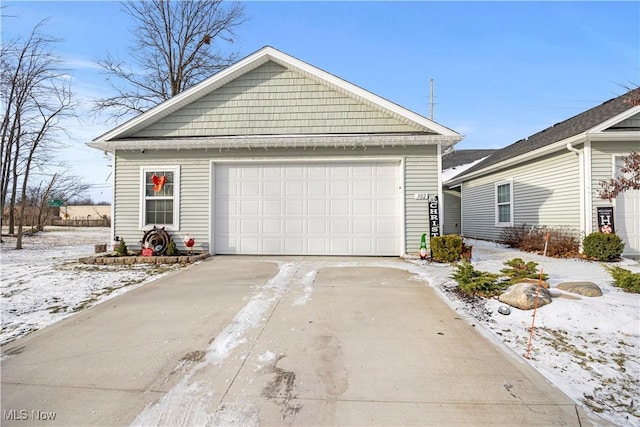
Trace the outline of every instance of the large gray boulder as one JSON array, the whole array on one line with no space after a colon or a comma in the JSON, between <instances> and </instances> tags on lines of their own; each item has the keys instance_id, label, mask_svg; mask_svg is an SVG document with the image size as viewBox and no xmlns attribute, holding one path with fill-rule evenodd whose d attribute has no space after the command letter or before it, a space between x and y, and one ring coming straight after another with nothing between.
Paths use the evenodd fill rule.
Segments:
<instances>
[{"instance_id":1,"label":"large gray boulder","mask_svg":"<svg viewBox=\"0 0 640 427\"><path fill-rule=\"evenodd\" d=\"M558 284L556 287L558 289L588 297L597 297L602 296L602 291L599 286L592 282L584 281L586 282L566 282Z\"/></svg>"},{"instance_id":2,"label":"large gray boulder","mask_svg":"<svg viewBox=\"0 0 640 427\"><path fill-rule=\"evenodd\" d=\"M529 310L534 308L538 286L536 284L528 283L518 283L508 288L504 293L499 296L499 301L514 307L524 310ZM552 302L551 294L548 289L540 286L540 292L538 299L537 306L541 307Z\"/></svg>"}]
</instances>

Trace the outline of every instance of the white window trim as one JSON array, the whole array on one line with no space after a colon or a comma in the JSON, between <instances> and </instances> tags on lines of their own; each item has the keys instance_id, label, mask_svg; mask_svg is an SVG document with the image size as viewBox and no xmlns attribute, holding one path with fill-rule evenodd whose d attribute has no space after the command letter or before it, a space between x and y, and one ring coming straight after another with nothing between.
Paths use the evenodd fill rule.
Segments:
<instances>
[{"instance_id":1,"label":"white window trim","mask_svg":"<svg viewBox=\"0 0 640 427\"><path fill-rule=\"evenodd\" d=\"M514 222L514 210L513 183L513 179L509 179L494 183L494 198L495 220L495 227L509 227L513 226ZM503 185L509 184L510 194L510 222L499 222L498 195L498 188Z\"/></svg>"},{"instance_id":2,"label":"white window trim","mask_svg":"<svg viewBox=\"0 0 640 427\"><path fill-rule=\"evenodd\" d=\"M180 213L179 209L180 205L180 166L176 165L152 165L148 166L140 166L140 196L139 219L139 226L141 230L151 229L155 225L161 227L165 227L169 230L179 231L180 227ZM145 177L147 172L155 171L158 170L172 171L174 174L173 215L173 224L145 224L146 218L146 186Z\"/></svg>"}]
</instances>

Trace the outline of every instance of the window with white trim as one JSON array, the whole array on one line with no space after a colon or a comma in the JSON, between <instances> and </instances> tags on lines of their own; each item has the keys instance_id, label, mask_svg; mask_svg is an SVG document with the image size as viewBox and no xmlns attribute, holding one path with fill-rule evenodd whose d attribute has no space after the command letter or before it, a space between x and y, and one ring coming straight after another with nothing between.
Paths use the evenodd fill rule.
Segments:
<instances>
[{"instance_id":1,"label":"window with white trim","mask_svg":"<svg viewBox=\"0 0 640 427\"><path fill-rule=\"evenodd\" d=\"M180 170L179 166L164 166L160 167L141 167L141 192L142 192L140 213L140 223L141 227L145 227L153 225L171 227L169 228L179 229L179 186Z\"/></svg>"},{"instance_id":2,"label":"window with white trim","mask_svg":"<svg viewBox=\"0 0 640 427\"><path fill-rule=\"evenodd\" d=\"M495 226L502 227L513 226L513 183L511 179L507 181L504 181L495 183Z\"/></svg>"}]
</instances>

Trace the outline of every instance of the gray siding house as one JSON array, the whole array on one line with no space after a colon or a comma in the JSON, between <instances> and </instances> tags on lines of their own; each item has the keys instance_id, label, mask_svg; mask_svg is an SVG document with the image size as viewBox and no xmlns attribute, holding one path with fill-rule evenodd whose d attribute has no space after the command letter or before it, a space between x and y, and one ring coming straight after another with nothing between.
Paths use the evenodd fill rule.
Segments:
<instances>
[{"instance_id":1,"label":"gray siding house","mask_svg":"<svg viewBox=\"0 0 640 427\"><path fill-rule=\"evenodd\" d=\"M625 192L611 202L599 198L600 182L618 176L623 157L634 151L640 151L640 89L636 89L499 150L483 161L447 181L444 188L460 190L462 234L468 237L489 240L500 240L503 228L522 224L567 227L585 235L597 230L598 224L597 207L613 206L615 231L625 242L625 256L640 256L640 190Z\"/></svg>"},{"instance_id":2,"label":"gray siding house","mask_svg":"<svg viewBox=\"0 0 640 427\"><path fill-rule=\"evenodd\" d=\"M155 226L165 227L180 249L185 234L195 238L195 248L215 254L358 255L399 255L418 252L421 234L429 231L427 201L416 197L417 193L442 195L441 154L463 138L456 132L373 94L339 78L270 47L265 47L191 88L95 139L88 145L113 154L114 182L112 234L123 238L132 249L139 249L143 233Z\"/></svg>"}]
</instances>

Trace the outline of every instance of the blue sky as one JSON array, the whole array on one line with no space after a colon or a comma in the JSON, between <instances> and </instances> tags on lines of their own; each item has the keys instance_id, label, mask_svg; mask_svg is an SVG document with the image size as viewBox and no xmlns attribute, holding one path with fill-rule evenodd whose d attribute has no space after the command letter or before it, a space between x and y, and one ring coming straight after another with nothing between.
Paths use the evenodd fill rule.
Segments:
<instances>
[{"instance_id":1,"label":"blue sky","mask_svg":"<svg viewBox=\"0 0 640 427\"><path fill-rule=\"evenodd\" d=\"M457 148L500 148L624 93L622 85L637 86L640 82L640 2L301 2L272 2L252 1L244 3L247 20L238 30L238 42L228 47L244 57L267 44L425 116L429 116L429 80L434 78L435 96L434 120L466 136ZM49 18L46 32L65 40L57 46L73 76L72 85L79 99L87 109L92 98L105 93L106 87L94 60L109 51L124 57L130 40L131 21L118 2L24 2L2 1L5 6L2 22L2 39L6 40L27 32L40 19ZM87 182L96 185L90 194L96 201L111 200L110 190L104 186L110 170L101 152L83 146L87 142L114 126L103 117L93 117L83 114L81 121L68 124L72 136L60 156L72 167L72 173L85 177Z\"/></svg>"}]
</instances>

